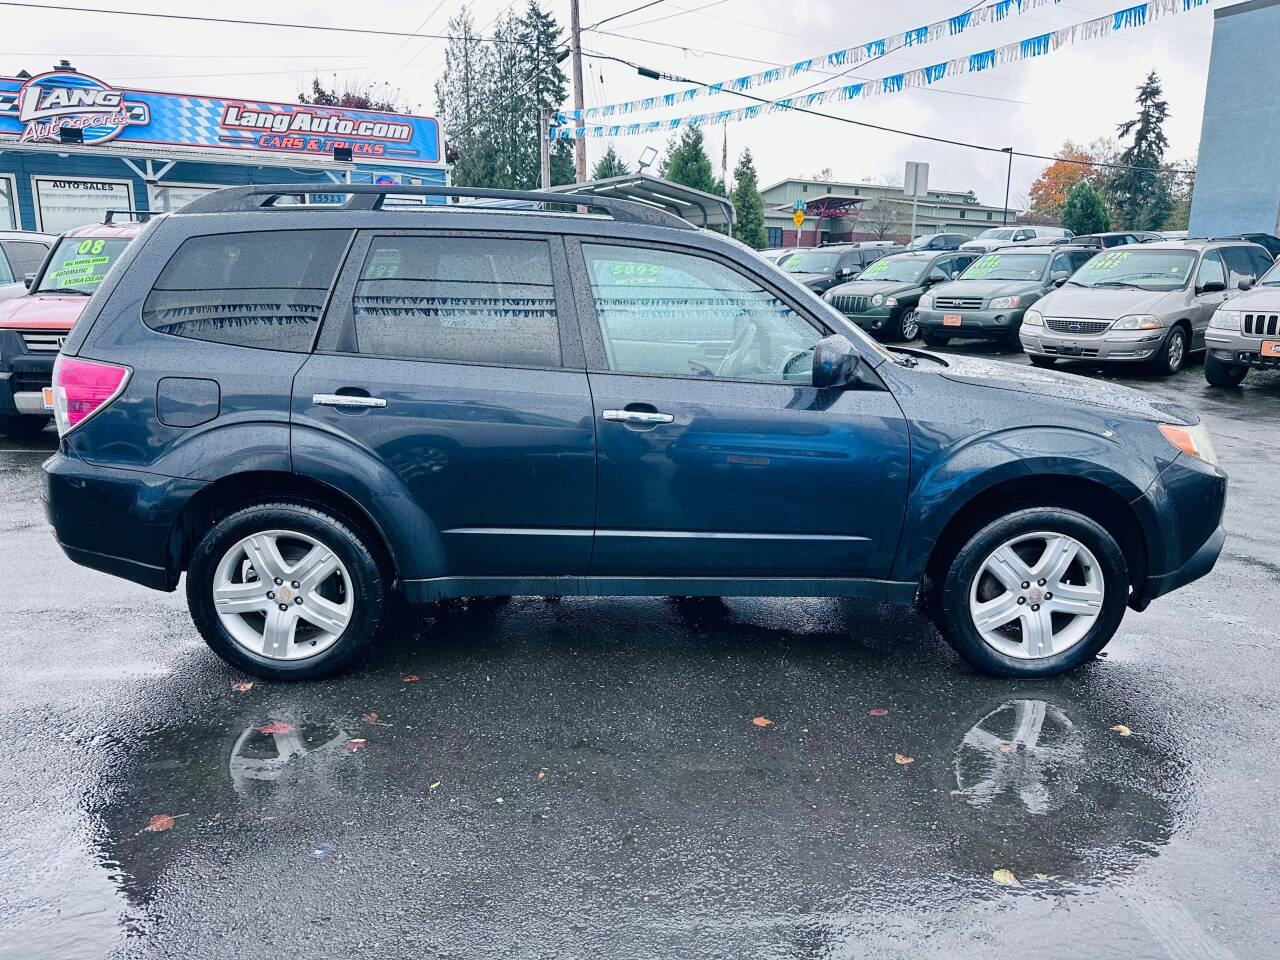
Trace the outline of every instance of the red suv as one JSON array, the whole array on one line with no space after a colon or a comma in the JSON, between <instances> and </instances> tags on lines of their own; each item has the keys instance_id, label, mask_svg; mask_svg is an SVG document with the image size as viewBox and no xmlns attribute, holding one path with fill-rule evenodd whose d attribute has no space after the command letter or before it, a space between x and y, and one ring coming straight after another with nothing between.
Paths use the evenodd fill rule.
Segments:
<instances>
[{"instance_id":1,"label":"red suv","mask_svg":"<svg viewBox=\"0 0 1280 960\"><path fill-rule=\"evenodd\" d=\"M31 439L43 431L52 416L51 399L44 394L51 385L53 362L62 344L92 293L133 237L142 230L146 216L124 211L132 219L117 223L114 215L122 211L109 211L104 222L71 229L59 239L30 284L26 295L0 303L0 434L16 439Z\"/></svg>"}]
</instances>

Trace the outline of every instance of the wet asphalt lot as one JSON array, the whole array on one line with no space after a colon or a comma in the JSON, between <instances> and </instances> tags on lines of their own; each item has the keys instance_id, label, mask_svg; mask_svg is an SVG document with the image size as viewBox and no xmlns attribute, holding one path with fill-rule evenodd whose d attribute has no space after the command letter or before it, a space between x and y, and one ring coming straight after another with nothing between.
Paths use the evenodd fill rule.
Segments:
<instances>
[{"instance_id":1,"label":"wet asphalt lot","mask_svg":"<svg viewBox=\"0 0 1280 960\"><path fill-rule=\"evenodd\" d=\"M1231 480L1226 551L1212 575L1126 619L1104 657L1068 678L1036 683L991 680L968 671L926 622L905 609L831 600L518 599L506 605L452 605L406 621L357 674L320 684L251 686L207 651L190 625L180 594L162 595L75 566L57 550L38 506L39 465L54 443L0 449L0 958L129 957L1013 957L1254 958L1280 955L1280 665L1280 518L1273 508L1280 451L1280 376L1252 375L1241 392L1210 391L1197 364L1173 380L1136 382L1202 411ZM153 816L173 816L172 830L145 831ZM995 883L994 871L1010 870L1018 885Z\"/></svg>"}]
</instances>

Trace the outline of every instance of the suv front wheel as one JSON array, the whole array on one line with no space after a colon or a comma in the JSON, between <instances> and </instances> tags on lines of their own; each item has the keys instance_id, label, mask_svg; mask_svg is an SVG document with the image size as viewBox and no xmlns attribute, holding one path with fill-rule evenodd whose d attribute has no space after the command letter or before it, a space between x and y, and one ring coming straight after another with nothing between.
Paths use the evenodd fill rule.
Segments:
<instances>
[{"instance_id":1,"label":"suv front wheel","mask_svg":"<svg viewBox=\"0 0 1280 960\"><path fill-rule=\"evenodd\" d=\"M363 537L341 520L315 508L285 502L247 507L216 522L196 546L187 573L186 590L190 612L197 629L214 652L234 666L264 679L311 679L332 675L347 668L368 649L383 619L386 588L380 567Z\"/></svg>"},{"instance_id":2,"label":"suv front wheel","mask_svg":"<svg viewBox=\"0 0 1280 960\"><path fill-rule=\"evenodd\" d=\"M1125 556L1113 537L1098 523L1072 510L1045 507L1020 510L993 521L972 535L956 553L942 581L939 611L946 638L971 665L988 674L1027 678L1055 676L1093 658L1112 637L1124 614L1129 586Z\"/></svg>"}]
</instances>

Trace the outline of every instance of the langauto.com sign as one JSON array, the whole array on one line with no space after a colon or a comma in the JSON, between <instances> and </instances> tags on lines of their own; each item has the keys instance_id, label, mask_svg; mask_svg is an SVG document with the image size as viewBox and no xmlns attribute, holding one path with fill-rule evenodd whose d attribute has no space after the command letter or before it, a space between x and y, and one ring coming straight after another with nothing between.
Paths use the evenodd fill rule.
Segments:
<instances>
[{"instance_id":1,"label":"langauto.com sign","mask_svg":"<svg viewBox=\"0 0 1280 960\"><path fill-rule=\"evenodd\" d=\"M434 118L316 105L271 103L116 88L95 78L72 71L59 71L28 78L0 78L0 138L28 142L59 142L63 128L81 128L86 146L114 140L122 144L162 145L180 154L181 149L260 152L331 157L335 148L350 148L353 159L416 165L438 165L443 162L439 126Z\"/></svg>"}]
</instances>

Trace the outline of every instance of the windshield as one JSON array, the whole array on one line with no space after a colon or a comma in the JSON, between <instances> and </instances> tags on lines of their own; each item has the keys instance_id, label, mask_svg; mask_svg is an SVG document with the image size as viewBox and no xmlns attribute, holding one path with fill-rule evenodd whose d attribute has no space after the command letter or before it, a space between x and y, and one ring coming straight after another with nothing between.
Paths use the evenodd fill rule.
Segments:
<instances>
[{"instance_id":1,"label":"windshield","mask_svg":"<svg viewBox=\"0 0 1280 960\"><path fill-rule=\"evenodd\" d=\"M1110 250L1096 255L1073 275L1070 283L1086 287L1134 287L1153 290L1183 287L1194 269L1196 254L1191 251L1142 249L1138 247L1130 246Z\"/></svg>"},{"instance_id":2,"label":"windshield","mask_svg":"<svg viewBox=\"0 0 1280 960\"><path fill-rule=\"evenodd\" d=\"M1280 261L1278 261L1257 281L1261 285L1280 285Z\"/></svg>"},{"instance_id":3,"label":"windshield","mask_svg":"<svg viewBox=\"0 0 1280 960\"><path fill-rule=\"evenodd\" d=\"M929 262L928 258L912 257L891 257L878 260L866 268L859 276L858 280L873 280L915 282L923 273L925 268Z\"/></svg>"},{"instance_id":4,"label":"windshield","mask_svg":"<svg viewBox=\"0 0 1280 960\"><path fill-rule=\"evenodd\" d=\"M63 237L58 243L51 255L38 287L32 292L91 294L128 243L128 239L114 238L81 238Z\"/></svg>"},{"instance_id":5,"label":"windshield","mask_svg":"<svg viewBox=\"0 0 1280 960\"><path fill-rule=\"evenodd\" d=\"M786 272L795 273L808 273L829 274L833 272L841 256L841 252L826 250L815 250L808 252L794 254L780 263L781 268Z\"/></svg>"},{"instance_id":6,"label":"windshield","mask_svg":"<svg viewBox=\"0 0 1280 960\"><path fill-rule=\"evenodd\" d=\"M978 239L1012 239L1014 233L1014 229L1004 228L991 228L984 231L979 235Z\"/></svg>"},{"instance_id":7,"label":"windshield","mask_svg":"<svg viewBox=\"0 0 1280 960\"><path fill-rule=\"evenodd\" d=\"M924 235L916 238L908 244L908 249L919 249L927 247L935 238L942 235L934 234L936 235Z\"/></svg>"},{"instance_id":8,"label":"windshield","mask_svg":"<svg viewBox=\"0 0 1280 960\"><path fill-rule=\"evenodd\" d=\"M1010 254L1002 253L985 255L974 261L957 279L962 280L1037 280L1041 278L1049 260L1049 253L1019 253Z\"/></svg>"}]
</instances>

